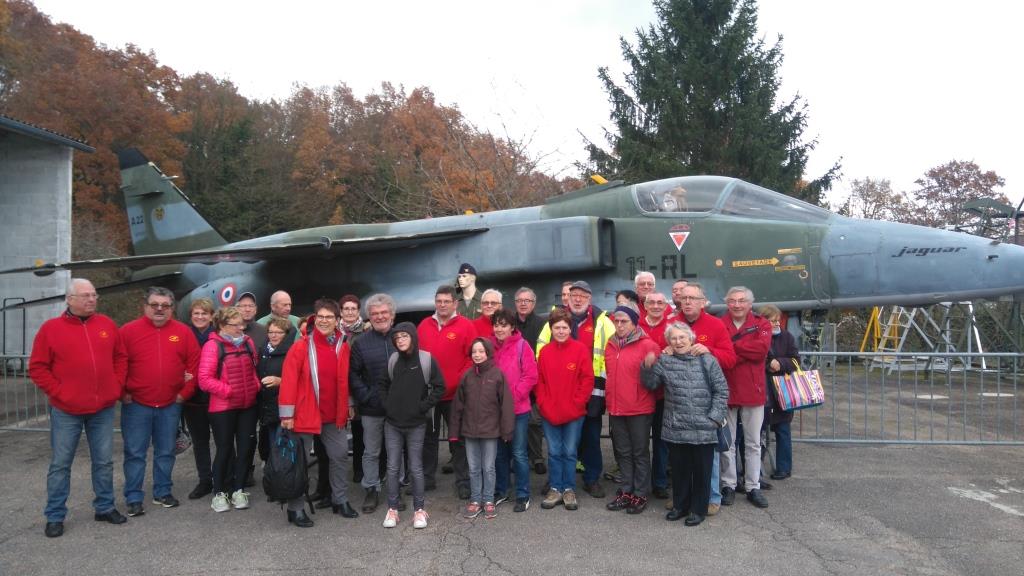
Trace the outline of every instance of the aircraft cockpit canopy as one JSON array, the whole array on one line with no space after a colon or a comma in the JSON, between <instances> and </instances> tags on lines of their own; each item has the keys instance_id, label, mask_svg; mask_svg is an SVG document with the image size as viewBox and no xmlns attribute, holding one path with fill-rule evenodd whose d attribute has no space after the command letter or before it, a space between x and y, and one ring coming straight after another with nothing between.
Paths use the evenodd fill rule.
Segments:
<instances>
[{"instance_id":1,"label":"aircraft cockpit canopy","mask_svg":"<svg viewBox=\"0 0 1024 576\"><path fill-rule=\"evenodd\" d=\"M688 176L655 181L634 185L633 192L637 204L643 212L654 214L661 213L705 213L714 211L729 215L761 219L807 222L824 222L832 213L822 208L738 179L718 176Z\"/></svg>"}]
</instances>

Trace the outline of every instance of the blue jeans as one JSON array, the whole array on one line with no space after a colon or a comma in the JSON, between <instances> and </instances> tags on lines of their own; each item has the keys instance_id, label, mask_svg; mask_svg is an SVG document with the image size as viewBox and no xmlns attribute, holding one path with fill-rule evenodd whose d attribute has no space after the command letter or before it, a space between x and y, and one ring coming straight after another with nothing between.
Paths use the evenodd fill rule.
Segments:
<instances>
[{"instance_id":1,"label":"blue jeans","mask_svg":"<svg viewBox=\"0 0 1024 576\"><path fill-rule=\"evenodd\" d=\"M172 474L175 461L175 445L182 405L176 403L160 408L149 407L135 402L122 404L121 423L124 447L124 472L125 478L124 495L127 503L141 503L145 495L143 488L146 472L146 460L151 438L153 446L153 498L161 498L171 494L172 484Z\"/></svg>"},{"instance_id":2,"label":"blue jeans","mask_svg":"<svg viewBox=\"0 0 1024 576\"><path fill-rule=\"evenodd\" d=\"M720 459L722 455L716 451L713 456L712 461L712 471L710 483L710 496L709 503L720 505L722 500L720 485Z\"/></svg>"},{"instance_id":3,"label":"blue jeans","mask_svg":"<svg viewBox=\"0 0 1024 576\"><path fill-rule=\"evenodd\" d=\"M47 503L44 514L48 522L62 522L67 514L66 502L70 492L71 468L82 430L86 432L91 460L91 475L94 494L93 506L96 513L101 514L114 510L113 471L113 432L114 410L112 406L92 414L72 415L50 406L50 415L52 456L47 475Z\"/></svg>"},{"instance_id":4,"label":"blue jeans","mask_svg":"<svg viewBox=\"0 0 1024 576\"><path fill-rule=\"evenodd\" d=\"M552 425L544 418L543 425L546 439L548 443L549 486L561 493L568 489L575 489L575 468L577 456L577 449L585 417L581 417L573 421L560 425Z\"/></svg>"},{"instance_id":5,"label":"blue jeans","mask_svg":"<svg viewBox=\"0 0 1024 576\"><path fill-rule=\"evenodd\" d=\"M480 504L485 503L494 503L495 485L495 460L498 444L502 442L497 438L482 438L466 437L465 442L471 496L470 501Z\"/></svg>"},{"instance_id":6,"label":"blue jeans","mask_svg":"<svg viewBox=\"0 0 1024 576\"><path fill-rule=\"evenodd\" d=\"M497 449L495 495L503 495L507 492L510 481L510 472L514 471L515 477L516 499L529 498L529 474L530 464L528 456L528 440L530 413L526 412L515 417L515 427L512 441L508 443L499 441Z\"/></svg>"},{"instance_id":7,"label":"blue jeans","mask_svg":"<svg viewBox=\"0 0 1024 576\"><path fill-rule=\"evenodd\" d=\"M783 422L772 425L771 429L775 432L776 448L776 455L775 472L778 473L788 474L792 472L792 451L791 428L791 423L787 422Z\"/></svg>"},{"instance_id":8,"label":"blue jeans","mask_svg":"<svg viewBox=\"0 0 1024 576\"><path fill-rule=\"evenodd\" d=\"M601 432L603 425L603 417L585 417L583 422L579 449L580 459L584 467L583 480L585 485L592 485L600 479L603 467L603 457L601 449Z\"/></svg>"}]
</instances>

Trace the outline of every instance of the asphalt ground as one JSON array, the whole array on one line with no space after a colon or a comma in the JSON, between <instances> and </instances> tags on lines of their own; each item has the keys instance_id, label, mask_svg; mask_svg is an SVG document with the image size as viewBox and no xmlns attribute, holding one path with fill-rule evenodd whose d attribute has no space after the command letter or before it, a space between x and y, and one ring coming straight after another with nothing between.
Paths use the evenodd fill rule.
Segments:
<instances>
[{"instance_id":1,"label":"asphalt ground","mask_svg":"<svg viewBox=\"0 0 1024 576\"><path fill-rule=\"evenodd\" d=\"M252 490L252 509L218 514L209 509L209 500L190 501L185 498L196 481L191 452L183 453L174 471L175 493L183 502L178 509L162 509L146 501L146 514L117 527L92 520L88 451L83 439L74 467L65 536L54 540L44 537L45 478L50 454L48 433L0 431L0 575L360 574L774 574L923 574L1018 575L1024 572L1024 448L1017 446L855 445L796 444L794 475L766 493L771 507L758 510L738 495L736 503L694 528L664 521L663 501L655 500L645 513L634 516L606 511L603 502L581 492L579 511L541 510L539 491L543 478L532 477L534 499L528 512L515 514L508 503L499 507L498 519L463 520L450 475L439 475L440 489L428 493L429 527L414 531L407 511L396 529L381 528L385 509L350 520L319 511L310 530L287 525L283 509L266 502L259 487ZM119 509L123 512L120 437L115 435L115 484ZM362 501L362 490L354 484L349 491L357 509ZM606 464L611 463L610 444L605 440Z\"/></svg>"}]
</instances>

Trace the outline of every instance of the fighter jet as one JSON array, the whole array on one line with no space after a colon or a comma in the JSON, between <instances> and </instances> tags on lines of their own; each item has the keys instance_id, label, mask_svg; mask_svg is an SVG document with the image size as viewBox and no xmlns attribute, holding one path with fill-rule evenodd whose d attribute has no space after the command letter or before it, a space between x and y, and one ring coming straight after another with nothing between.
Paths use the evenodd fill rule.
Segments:
<instances>
[{"instance_id":1,"label":"fighter jet","mask_svg":"<svg viewBox=\"0 0 1024 576\"><path fill-rule=\"evenodd\" d=\"M702 282L711 304L721 306L727 288L740 284L753 290L759 303L774 303L785 311L890 305L912 306L987 298L1024 291L1024 248L966 234L889 222L849 218L736 178L717 176L686 176L636 184L608 182L551 198L539 206L393 223L339 225L304 229L229 244L163 172L136 150L121 152L122 188L135 256L63 263L2 271L48 273L62 268L80 276L93 268L129 267L135 270L133 284L157 283L173 288L187 305L193 298L208 297L221 306L232 304L241 292L254 292L265 304L273 290L288 290L299 311L319 297L387 292L394 296L402 313L429 312L437 285L453 282L461 262L476 266L479 287L494 287L509 295L522 285L535 289L542 310L558 301L562 281L588 280L597 305L612 306L615 292L631 286L636 273L650 270L658 280L658 289L667 293L676 278Z\"/></svg>"}]
</instances>

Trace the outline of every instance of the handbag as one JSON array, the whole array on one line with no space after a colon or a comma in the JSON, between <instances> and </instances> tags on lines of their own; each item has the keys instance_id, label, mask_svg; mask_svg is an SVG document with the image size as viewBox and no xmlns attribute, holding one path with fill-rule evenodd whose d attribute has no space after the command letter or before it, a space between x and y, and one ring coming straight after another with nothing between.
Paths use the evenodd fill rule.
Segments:
<instances>
[{"instance_id":1,"label":"handbag","mask_svg":"<svg viewBox=\"0 0 1024 576\"><path fill-rule=\"evenodd\" d=\"M824 403L825 397L820 374L818 370L803 371L798 362L794 359L795 371L787 374L772 376L772 383L781 410L787 411L800 410L815 407Z\"/></svg>"},{"instance_id":2,"label":"handbag","mask_svg":"<svg viewBox=\"0 0 1024 576\"><path fill-rule=\"evenodd\" d=\"M723 422L722 426L717 427L717 442L716 451L720 453L724 453L729 451L731 443L731 430L727 422Z\"/></svg>"}]
</instances>

